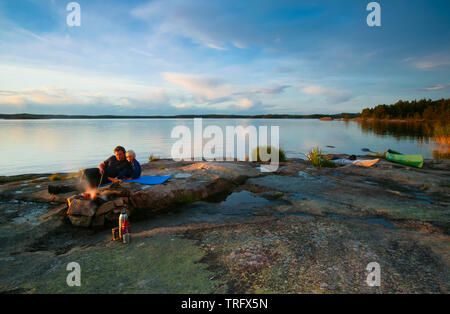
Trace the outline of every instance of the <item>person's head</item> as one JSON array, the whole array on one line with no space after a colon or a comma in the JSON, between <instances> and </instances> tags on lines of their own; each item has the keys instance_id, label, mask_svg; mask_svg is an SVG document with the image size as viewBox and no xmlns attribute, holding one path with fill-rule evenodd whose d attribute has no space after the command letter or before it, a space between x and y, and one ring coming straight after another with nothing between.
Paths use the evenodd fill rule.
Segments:
<instances>
[{"instance_id":1,"label":"person's head","mask_svg":"<svg viewBox=\"0 0 450 314\"><path fill-rule=\"evenodd\" d=\"M126 151L124 147L120 146L118 146L114 149L114 153L117 159L117 160L121 161L125 160L125 155Z\"/></svg>"},{"instance_id":2,"label":"person's head","mask_svg":"<svg viewBox=\"0 0 450 314\"><path fill-rule=\"evenodd\" d=\"M132 150L128 150L126 154L126 157L129 162L133 162L136 157L136 155L134 151Z\"/></svg>"}]
</instances>

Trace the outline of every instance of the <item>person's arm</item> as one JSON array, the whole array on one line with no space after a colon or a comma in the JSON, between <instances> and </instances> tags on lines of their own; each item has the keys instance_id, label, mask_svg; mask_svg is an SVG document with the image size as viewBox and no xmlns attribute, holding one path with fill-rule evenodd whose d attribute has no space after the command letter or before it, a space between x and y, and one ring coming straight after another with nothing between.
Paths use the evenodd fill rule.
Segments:
<instances>
[{"instance_id":1,"label":"person's arm","mask_svg":"<svg viewBox=\"0 0 450 314\"><path fill-rule=\"evenodd\" d=\"M122 182L122 180L118 178L116 178L108 177L108 180L114 183L115 182Z\"/></svg>"},{"instance_id":2,"label":"person's arm","mask_svg":"<svg viewBox=\"0 0 450 314\"><path fill-rule=\"evenodd\" d=\"M124 168L126 169L121 170L119 173L117 178L119 179L123 179L127 180L128 178L132 174L132 170L128 168Z\"/></svg>"},{"instance_id":3,"label":"person's arm","mask_svg":"<svg viewBox=\"0 0 450 314\"><path fill-rule=\"evenodd\" d=\"M133 179L136 179L140 177L141 175L141 167L139 163L139 161L138 163L136 159L134 162L134 164L133 171L131 175L132 180Z\"/></svg>"},{"instance_id":4,"label":"person's arm","mask_svg":"<svg viewBox=\"0 0 450 314\"><path fill-rule=\"evenodd\" d=\"M106 166L105 162L103 162L99 164L98 167L100 174L103 175L105 170Z\"/></svg>"},{"instance_id":5,"label":"person's arm","mask_svg":"<svg viewBox=\"0 0 450 314\"><path fill-rule=\"evenodd\" d=\"M98 165L98 168L101 175L104 175L106 167L107 167L107 164L109 164L110 159L114 157L115 159L115 156L112 156L110 157L106 160Z\"/></svg>"}]
</instances>

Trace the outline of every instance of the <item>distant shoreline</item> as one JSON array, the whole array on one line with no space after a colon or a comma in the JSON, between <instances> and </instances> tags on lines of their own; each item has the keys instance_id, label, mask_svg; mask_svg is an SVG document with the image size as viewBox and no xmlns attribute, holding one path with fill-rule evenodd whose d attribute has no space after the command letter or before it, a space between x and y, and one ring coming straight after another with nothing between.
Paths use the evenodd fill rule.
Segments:
<instances>
[{"instance_id":1,"label":"distant shoreline","mask_svg":"<svg viewBox=\"0 0 450 314\"><path fill-rule=\"evenodd\" d=\"M252 115L236 115L216 114L194 115L183 115L161 116L129 116L107 115L61 115L39 114L29 114L23 113L21 114L0 114L0 119L7 120L33 120L66 119L172 119L176 118L181 119L191 119L195 118L216 119L317 119L330 117L333 119L340 119L346 117L355 118L359 115L356 113L343 113L331 115L327 114L296 115L284 114L274 114Z\"/></svg>"},{"instance_id":2,"label":"distant shoreline","mask_svg":"<svg viewBox=\"0 0 450 314\"><path fill-rule=\"evenodd\" d=\"M418 119L384 119L368 118L356 117L348 120L348 121L363 122L363 121L368 122L380 122L399 123L411 123L430 122L438 121L440 120L436 120Z\"/></svg>"},{"instance_id":3,"label":"distant shoreline","mask_svg":"<svg viewBox=\"0 0 450 314\"><path fill-rule=\"evenodd\" d=\"M328 115L322 114L300 115L278 114L256 115L226 115L218 114L196 115L184 115L162 116L128 116L106 115L58 115L36 114L0 114L0 120L41 120L64 119L84 120L103 119L143 119L191 119L195 118L212 119L318 119L322 121L333 121L374 122L406 123L429 122L435 121L436 120L418 119L387 119L365 118L359 116L359 113L339 113L341 114Z\"/></svg>"}]
</instances>

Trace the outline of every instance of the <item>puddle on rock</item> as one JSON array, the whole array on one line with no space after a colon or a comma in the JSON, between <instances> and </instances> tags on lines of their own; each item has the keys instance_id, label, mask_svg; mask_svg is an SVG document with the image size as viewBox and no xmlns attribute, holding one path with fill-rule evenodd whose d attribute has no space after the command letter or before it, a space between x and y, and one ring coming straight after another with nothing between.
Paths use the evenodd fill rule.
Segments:
<instances>
[{"instance_id":1,"label":"puddle on rock","mask_svg":"<svg viewBox=\"0 0 450 314\"><path fill-rule=\"evenodd\" d=\"M168 212L161 213L146 222L146 226L153 227L165 227L204 222L209 223L219 223L234 220L241 220L250 218L255 216L255 212L261 211L261 212L269 210L273 207L279 205L281 201L277 200L268 200L262 197L256 195L244 189L243 191L231 193L222 202L212 202L200 201L180 206L172 209Z\"/></svg>"},{"instance_id":2,"label":"puddle on rock","mask_svg":"<svg viewBox=\"0 0 450 314\"><path fill-rule=\"evenodd\" d=\"M220 203L220 206L225 207L233 207L242 205L254 207L256 205L257 207L271 202L266 199L262 197L256 196L251 192L244 190L239 192L235 192L229 195L224 201Z\"/></svg>"}]
</instances>

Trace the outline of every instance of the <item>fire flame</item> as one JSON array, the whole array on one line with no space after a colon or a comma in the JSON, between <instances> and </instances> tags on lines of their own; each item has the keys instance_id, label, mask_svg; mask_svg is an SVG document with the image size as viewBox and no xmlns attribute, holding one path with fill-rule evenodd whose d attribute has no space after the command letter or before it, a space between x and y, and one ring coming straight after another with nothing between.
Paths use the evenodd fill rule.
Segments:
<instances>
[{"instance_id":1,"label":"fire flame","mask_svg":"<svg viewBox=\"0 0 450 314\"><path fill-rule=\"evenodd\" d=\"M95 189L87 189L84 195L84 198L88 200L96 200L97 198L98 190L94 188Z\"/></svg>"}]
</instances>

